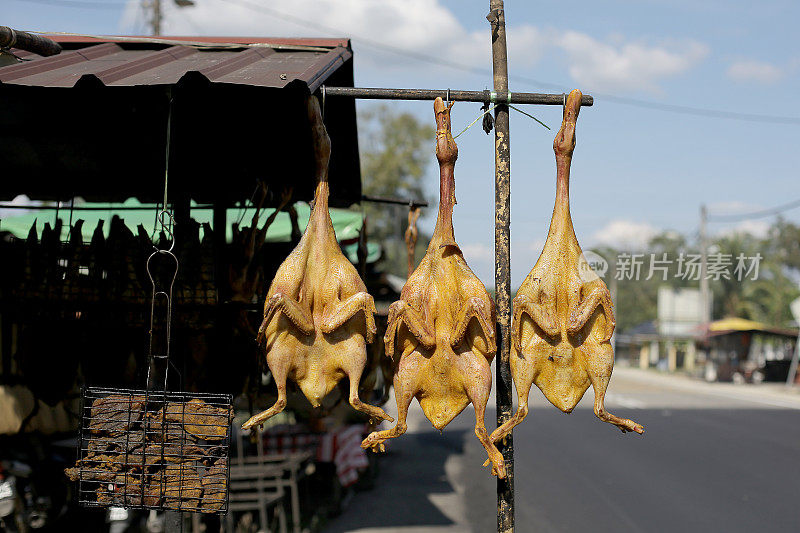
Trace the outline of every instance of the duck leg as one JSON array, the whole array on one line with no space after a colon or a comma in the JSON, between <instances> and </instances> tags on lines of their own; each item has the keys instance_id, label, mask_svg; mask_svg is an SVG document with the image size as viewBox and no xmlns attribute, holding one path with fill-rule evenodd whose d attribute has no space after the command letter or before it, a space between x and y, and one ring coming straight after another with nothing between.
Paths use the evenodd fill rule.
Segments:
<instances>
[{"instance_id":1,"label":"duck leg","mask_svg":"<svg viewBox=\"0 0 800 533\"><path fill-rule=\"evenodd\" d=\"M409 406L416 393L416 387L413 388L403 384L404 379L410 379L414 376L404 376L400 370L395 377L394 383L398 416L396 425L389 430L375 431L362 441L361 447L365 449L370 448L376 452L385 450L384 442L389 439L395 438L400 436L406 432L407 428L406 420Z\"/></svg>"},{"instance_id":2,"label":"duck leg","mask_svg":"<svg viewBox=\"0 0 800 533\"><path fill-rule=\"evenodd\" d=\"M514 311L512 337L517 351L522 357L521 336L521 326L523 313L528 315L539 328L551 337L555 337L559 335L560 331L558 325L549 311L543 305L538 302L538 290L536 295L532 298L523 293L519 293L514 299L513 306Z\"/></svg>"},{"instance_id":3,"label":"duck leg","mask_svg":"<svg viewBox=\"0 0 800 533\"><path fill-rule=\"evenodd\" d=\"M605 329L601 343L610 340L615 328L615 318L613 310L613 306L608 289L602 284L597 284L587 292L579 305L572 310L567 323L567 331L572 334L577 333L584 327L594 312L598 307L602 306L603 312L605 319Z\"/></svg>"},{"instance_id":4,"label":"duck leg","mask_svg":"<svg viewBox=\"0 0 800 533\"><path fill-rule=\"evenodd\" d=\"M529 364L521 358L515 360L512 355L512 374L517 391L518 399L518 408L515 414L503 424L494 430L490 436L491 442L497 442L505 437L519 424L527 417L529 410L528 405L529 393L533 383L533 366Z\"/></svg>"},{"instance_id":5,"label":"duck leg","mask_svg":"<svg viewBox=\"0 0 800 533\"><path fill-rule=\"evenodd\" d=\"M257 425L261 425L267 420L273 416L283 411L286 406L287 398L286 386L289 369L289 365L285 357L277 356L274 352L267 355L267 362L277 386L278 398L274 405L268 409L257 414L252 417L243 424L242 429L247 430Z\"/></svg>"},{"instance_id":6,"label":"duck leg","mask_svg":"<svg viewBox=\"0 0 800 533\"><path fill-rule=\"evenodd\" d=\"M386 353L389 357L394 357L395 345L395 339L399 331L401 324L405 324L408 329L415 338L423 345L427 348L433 348L436 344L436 339L429 326L421 314L415 310L403 300L399 300L390 306L389 311L387 332L384 338Z\"/></svg>"},{"instance_id":7,"label":"duck leg","mask_svg":"<svg viewBox=\"0 0 800 533\"><path fill-rule=\"evenodd\" d=\"M450 340L453 347L459 344L466 333L470 322L473 318L477 319L488 345L487 351L491 352L495 352L496 348L494 328L492 321L491 313L486 304L481 298L473 297L466 300L466 301L456 316Z\"/></svg>"},{"instance_id":8,"label":"duck leg","mask_svg":"<svg viewBox=\"0 0 800 533\"><path fill-rule=\"evenodd\" d=\"M492 376L488 361L482 356L467 352L473 360L469 362L469 367L464 375L477 377L477 379L470 379L465 381L465 387L467 396L474 407L476 419L475 430L476 436L485 449L488 455L486 466L490 461L492 465L492 473L502 479L506 476L505 464L502 455L489 437L485 424L485 410L492 384Z\"/></svg>"},{"instance_id":9,"label":"duck leg","mask_svg":"<svg viewBox=\"0 0 800 533\"><path fill-rule=\"evenodd\" d=\"M587 372L595 394L594 409L595 415L601 420L610 424L617 426L623 433L631 431L640 434L644 434L644 427L634 421L616 416L607 411L604 406L604 398L610 379L613 366L613 360L610 365L599 365L589 362ZM598 366L602 366L605 368L598 368ZM610 345L608 349L610 353Z\"/></svg>"},{"instance_id":10,"label":"duck leg","mask_svg":"<svg viewBox=\"0 0 800 533\"><path fill-rule=\"evenodd\" d=\"M366 327L366 331L365 338L367 343L371 343L377 330L374 318L376 311L373 297L365 292L360 292L355 294L346 300L334 306L329 306L323 314L323 320L320 328L323 333L330 334L341 326L360 311L364 312Z\"/></svg>"},{"instance_id":11,"label":"duck leg","mask_svg":"<svg viewBox=\"0 0 800 533\"><path fill-rule=\"evenodd\" d=\"M387 414L379 407L367 404L360 400L358 391L362 373L365 365L365 361L358 360L357 358L348 358L346 361L346 367L341 368L349 378L349 403L353 408L370 416L371 419L385 420L391 422L395 420Z\"/></svg>"},{"instance_id":12,"label":"duck leg","mask_svg":"<svg viewBox=\"0 0 800 533\"><path fill-rule=\"evenodd\" d=\"M286 296L282 293L278 292L269 298L265 306L264 319L259 329L257 340L259 343L263 342L266 328L274 315L278 312L282 312L297 328L305 334L310 334L314 332L314 327L313 320L309 312L302 307L300 303Z\"/></svg>"}]
</instances>

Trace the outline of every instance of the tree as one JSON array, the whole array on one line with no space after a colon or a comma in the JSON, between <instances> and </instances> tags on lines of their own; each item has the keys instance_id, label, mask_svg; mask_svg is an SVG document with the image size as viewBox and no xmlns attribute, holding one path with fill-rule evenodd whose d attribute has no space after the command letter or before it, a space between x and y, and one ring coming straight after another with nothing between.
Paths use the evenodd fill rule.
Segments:
<instances>
[{"instance_id":1,"label":"tree","mask_svg":"<svg viewBox=\"0 0 800 533\"><path fill-rule=\"evenodd\" d=\"M747 233L738 233L723 235L713 239L709 248L709 262L722 261L727 264L726 275L711 275L710 288L713 294L713 306L712 319L735 316L765 323L772 326L788 326L791 320L789 303L800 294L797 281L800 276L800 227L779 218L771 227L766 238L762 239ZM700 288L696 276L680 276L677 260L681 254L698 256L699 244L690 245L685 237L674 232L664 232L652 238L644 251L631 252L604 248L595 250L611 264L606 279L608 284L613 276L613 259L624 253L642 253L643 263L639 279L622 279L617 282L618 329L623 332L630 327L656 318L658 288L665 285L674 288ZM664 253L670 262L666 280L660 273L647 280L652 253L659 260ZM736 271L739 255L745 256L748 268L753 258L758 256L758 276Z\"/></svg>"},{"instance_id":2,"label":"tree","mask_svg":"<svg viewBox=\"0 0 800 533\"><path fill-rule=\"evenodd\" d=\"M779 219L770 229L767 238L760 239L746 233L738 233L722 237L716 240L713 248L715 252L731 257L733 265L730 279L721 278L711 283L711 287L716 301L714 305L715 317L736 316L763 322L769 325L786 325L792 320L789 305L799 292L796 283L790 276L797 273L797 246L791 239L798 237L800 228ZM741 280L733 272L739 253L748 258L759 256L758 277L754 280L755 272Z\"/></svg>"},{"instance_id":3,"label":"tree","mask_svg":"<svg viewBox=\"0 0 800 533\"><path fill-rule=\"evenodd\" d=\"M393 111L389 106L379 105L359 114L359 143L361 150L363 193L369 195L419 200L424 200L423 178L432 155L431 147L434 131L431 127L424 125L410 113ZM384 249L383 267L384 271L404 277L408 274L404 236L407 225L407 207L365 203L364 210L367 216L369 239L374 242L380 242ZM421 252L427 244L428 237L420 233L417 243L417 262L421 257Z\"/></svg>"}]
</instances>

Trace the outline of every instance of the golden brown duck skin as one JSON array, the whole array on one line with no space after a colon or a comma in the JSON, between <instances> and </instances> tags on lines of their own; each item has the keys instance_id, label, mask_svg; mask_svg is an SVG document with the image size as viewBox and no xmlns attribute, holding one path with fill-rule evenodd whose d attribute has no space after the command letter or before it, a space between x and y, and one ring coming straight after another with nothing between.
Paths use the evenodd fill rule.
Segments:
<instances>
[{"instance_id":1,"label":"golden brown duck skin","mask_svg":"<svg viewBox=\"0 0 800 533\"><path fill-rule=\"evenodd\" d=\"M312 128L318 184L308 225L299 243L279 268L270 286L265 304L264 317L257 340L265 345L267 362L278 388L278 400L267 410L254 416L242 426L249 429L282 411L286 404L286 385L288 378L295 381L313 406L318 407L322 400L345 375L349 380L349 402L356 409L376 419L393 420L380 408L366 404L358 398L358 385L367 360L366 343L371 342L376 330L374 318L375 306L355 268L343 254L336 239L328 208L328 165L331 147L316 97L308 99L308 117Z\"/></svg>"},{"instance_id":2,"label":"golden brown duck skin","mask_svg":"<svg viewBox=\"0 0 800 533\"><path fill-rule=\"evenodd\" d=\"M383 450L385 440L401 436L406 430L406 417L411 401L417 398L426 416L435 428L441 430L471 402L474 406L476 416L475 433L489 455L493 472L500 477L505 477L505 467L502 456L489 439L484 422L484 414L492 383L490 364L495 354L494 305L484 286L469 268L455 240L452 219L455 196L454 168L458 152L450 130L450 108L439 98L433 103L437 126L436 152L440 167L440 203L436 226L425 256L408 280L401 293L401 299L391 305L385 342L387 355L399 359L396 373L393 380L398 411L398 422L393 429L374 432L363 441L362 447Z\"/></svg>"},{"instance_id":3,"label":"golden brown duck skin","mask_svg":"<svg viewBox=\"0 0 800 533\"><path fill-rule=\"evenodd\" d=\"M518 291L513 303L511 372L519 398L519 409L512 418L492 433L491 439L495 442L506 435L525 418L528 412L528 397L531 386L535 383L551 403L564 412L571 412L591 384L595 393L594 412L598 418L625 431L644 432L640 424L611 414L604 408L604 398L613 369L614 355L610 341L615 325L613 305L606 285L588 266L574 232L569 205L569 183L571 162L575 144L575 129L580 107L581 92L574 89L567 98L561 127L554 141L557 169L557 188L555 204L547 239L540 257Z\"/></svg>"}]
</instances>

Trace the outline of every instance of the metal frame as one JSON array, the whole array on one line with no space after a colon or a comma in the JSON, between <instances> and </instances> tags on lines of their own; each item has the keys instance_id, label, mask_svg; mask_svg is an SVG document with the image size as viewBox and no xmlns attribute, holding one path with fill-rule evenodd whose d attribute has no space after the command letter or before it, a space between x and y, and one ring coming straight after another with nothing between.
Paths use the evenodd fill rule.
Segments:
<instances>
[{"instance_id":1,"label":"metal frame","mask_svg":"<svg viewBox=\"0 0 800 533\"><path fill-rule=\"evenodd\" d=\"M78 480L78 503L88 507L106 507L113 505L138 509L174 510L209 513L226 513L229 507L230 466L229 451L231 434L232 396L228 394L181 392L127 389L104 387L84 387L81 397L81 425L79 435L78 460L76 465ZM225 480L224 501L217 497L201 499L192 504L193 497L184 496L181 488L177 496L168 494L164 472L146 472L147 468L157 469L168 462L180 464L181 478L183 471L197 470L198 463L213 461L225 460ZM217 412L206 415L209 421L190 420L193 428L208 426L208 431L216 432L224 427L225 435L203 433L209 437L189 435L184 426L186 418L186 401L198 399ZM96 401L114 397L113 403L121 406L112 411L111 419L93 415ZM97 461L92 461L94 443L103 447L116 439L125 439L125 449L100 451ZM102 423L117 421L115 414L127 416L125 426L109 433ZM107 501L100 500L98 491L111 483L115 486L114 493L108 495ZM181 406L178 420L166 419L168 406ZM177 441L167 437L167 426L179 427L181 436ZM97 472L114 476L114 481L101 480L90 476ZM138 446L130 441L133 434L140 435L142 445ZM153 419L160 427L152 430L149 426L154 414L162 419ZM133 405L137 401L143 403L133 419ZM85 462L100 462L96 467L86 466ZM148 476L159 480L155 483L144 481ZM169 441L174 449L164 451ZM205 464L204 474L213 465ZM207 503L220 505L208 508ZM176 500L170 505L166 499ZM133 483L138 476L140 483Z\"/></svg>"},{"instance_id":2,"label":"metal frame","mask_svg":"<svg viewBox=\"0 0 800 533\"><path fill-rule=\"evenodd\" d=\"M497 313L497 352L496 363L497 373L496 406L498 426L510 419L512 407L512 381L510 371L510 340L511 318L510 285L510 146L508 104L564 105L566 94L523 93L509 92L508 81L505 18L503 0L490 0L490 11L486 18L491 25L494 91L474 91L446 89L397 89L389 88L319 87L323 98L330 96L364 99L403 100L432 100L439 97L453 101L495 103L495 285ZM514 497L513 438L511 434L498 446L503 455L508 477L497 480L497 531L504 533L512 533L514 529ZM583 95L580 106L592 106L594 102L593 96Z\"/></svg>"}]
</instances>

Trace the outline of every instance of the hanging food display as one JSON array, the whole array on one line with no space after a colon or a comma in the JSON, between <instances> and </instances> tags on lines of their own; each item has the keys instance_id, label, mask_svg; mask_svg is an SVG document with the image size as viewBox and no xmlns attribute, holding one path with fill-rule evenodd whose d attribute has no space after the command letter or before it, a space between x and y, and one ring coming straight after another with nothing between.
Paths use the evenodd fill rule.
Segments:
<instances>
[{"instance_id":1,"label":"hanging food display","mask_svg":"<svg viewBox=\"0 0 800 533\"><path fill-rule=\"evenodd\" d=\"M492 384L490 364L496 352L494 304L482 283L470 270L454 237L452 218L455 196L454 168L458 151L450 130L450 104L446 106L441 98L436 98L434 108L437 126L436 152L440 167L440 203L436 226L425 256L402 289L401 300L391 304L385 341L387 356L399 358L394 384L398 411L398 420L395 428L371 433L362 443L362 447L383 450L385 441L405 433L407 411L413 398L417 397L423 411L434 427L441 430L470 403L474 405L476 416L475 433L489 455L493 473L502 479L506 473L502 455L490 440L484 422L484 415Z\"/></svg>"},{"instance_id":2,"label":"hanging food display","mask_svg":"<svg viewBox=\"0 0 800 533\"><path fill-rule=\"evenodd\" d=\"M408 214L408 225L404 235L407 250L408 276L409 278L411 276L414 270L415 263L414 258L418 236L417 221L420 215L421 211L419 206L410 206Z\"/></svg>"},{"instance_id":3,"label":"hanging food display","mask_svg":"<svg viewBox=\"0 0 800 533\"><path fill-rule=\"evenodd\" d=\"M574 232L569 205L569 173L575 142L575 127L580 108L581 92L574 89L566 100L561 128L554 141L557 169L557 188L555 205L547 238L539 259L520 287L513 302L511 373L519 396L519 406L515 416L492 433L491 440L495 442L504 437L526 417L528 410L528 394L534 382L551 403L568 414L574 409L590 385L595 389L594 411L597 417L627 432L644 433L643 426L631 420L615 416L604 408L604 397L613 370L614 354L610 340L615 328L613 305L607 287L587 263Z\"/></svg>"},{"instance_id":4,"label":"hanging food display","mask_svg":"<svg viewBox=\"0 0 800 533\"><path fill-rule=\"evenodd\" d=\"M85 506L120 506L134 508L167 509L208 513L225 512L228 507L228 454L231 422L233 417L230 395L144 391L91 387L84 390L84 403L77 463L64 471L68 478L77 483L78 501Z\"/></svg>"},{"instance_id":5,"label":"hanging food display","mask_svg":"<svg viewBox=\"0 0 800 533\"><path fill-rule=\"evenodd\" d=\"M311 127L316 161L315 171L318 181L309 222L299 243L279 268L269 289L265 303L264 318L258 333L258 341L265 345L267 362L278 389L278 399L272 407L250 418L242 427L248 429L260 424L283 410L286 404L286 386L288 378L294 380L314 407L319 406L322 400L345 375L350 381L349 402L356 409L376 419L393 420L381 408L363 403L358 396L359 382L367 360L366 345L376 333L374 301L354 267L343 254L337 241L328 209L328 165L330 157L330 143L316 98L308 98L308 116Z\"/></svg>"}]
</instances>

